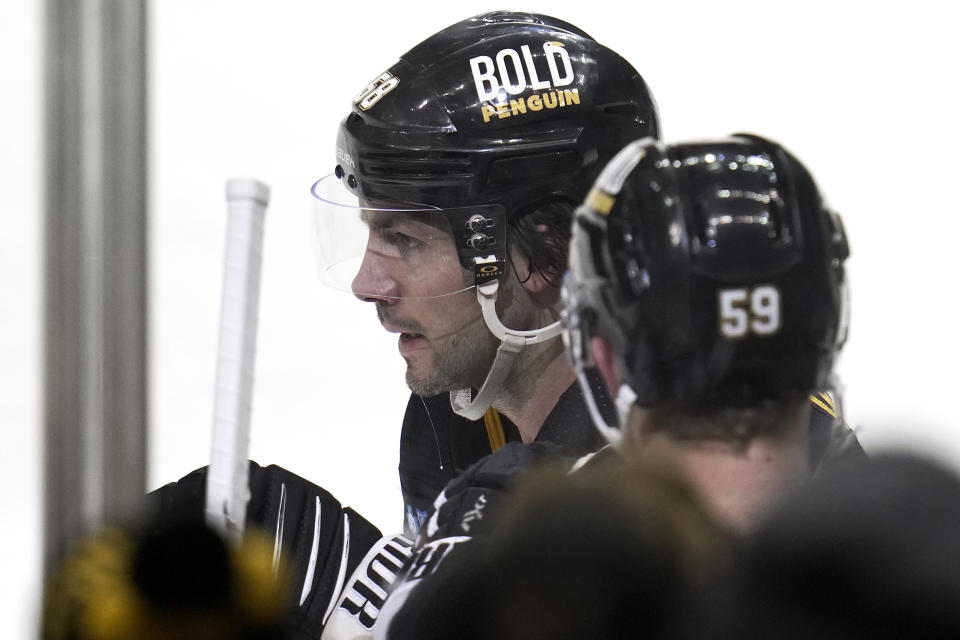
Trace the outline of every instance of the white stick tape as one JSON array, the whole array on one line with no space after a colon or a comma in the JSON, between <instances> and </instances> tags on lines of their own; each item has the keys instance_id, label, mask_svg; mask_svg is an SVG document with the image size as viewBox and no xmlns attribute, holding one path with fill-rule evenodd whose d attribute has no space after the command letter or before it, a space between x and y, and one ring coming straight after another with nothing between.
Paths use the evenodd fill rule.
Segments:
<instances>
[{"instance_id":1,"label":"white stick tape","mask_svg":"<svg viewBox=\"0 0 960 640\"><path fill-rule=\"evenodd\" d=\"M239 541L242 536L249 493L248 475L249 469L248 457L254 374L257 323L265 212L269 199L269 187L253 179L232 179L227 181L226 191L228 214L222 293L211 454L206 490L206 520L229 539Z\"/></svg>"}]
</instances>

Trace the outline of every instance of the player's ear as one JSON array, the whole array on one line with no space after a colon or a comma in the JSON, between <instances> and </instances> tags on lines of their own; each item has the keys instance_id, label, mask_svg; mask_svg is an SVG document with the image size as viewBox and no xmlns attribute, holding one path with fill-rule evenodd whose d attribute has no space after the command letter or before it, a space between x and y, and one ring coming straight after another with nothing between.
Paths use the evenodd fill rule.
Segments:
<instances>
[{"instance_id":1,"label":"player's ear","mask_svg":"<svg viewBox=\"0 0 960 640\"><path fill-rule=\"evenodd\" d=\"M526 291L532 294L538 294L543 292L554 286L549 278L545 277L543 273L538 269L532 268L530 262L523 254L518 251L511 251L510 258L512 262L515 273L520 282Z\"/></svg>"},{"instance_id":2,"label":"player's ear","mask_svg":"<svg viewBox=\"0 0 960 640\"><path fill-rule=\"evenodd\" d=\"M612 397L616 397L622 383L618 368L614 351L611 345L605 338L599 337L593 337L590 341L589 345L594 364L600 373Z\"/></svg>"},{"instance_id":3,"label":"player's ear","mask_svg":"<svg viewBox=\"0 0 960 640\"><path fill-rule=\"evenodd\" d=\"M545 291L552 286L551 282L538 270L529 270L529 266L526 266L527 272L524 276L522 283L525 289L532 294L536 294Z\"/></svg>"}]
</instances>

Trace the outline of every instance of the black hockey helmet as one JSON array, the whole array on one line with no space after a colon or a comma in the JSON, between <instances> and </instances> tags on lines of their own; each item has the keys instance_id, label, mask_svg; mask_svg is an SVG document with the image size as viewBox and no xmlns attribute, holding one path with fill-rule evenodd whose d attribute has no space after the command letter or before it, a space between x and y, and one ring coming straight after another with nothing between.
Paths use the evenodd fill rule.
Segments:
<instances>
[{"instance_id":1,"label":"black hockey helmet","mask_svg":"<svg viewBox=\"0 0 960 640\"><path fill-rule=\"evenodd\" d=\"M589 340L593 335L607 338L617 355L622 375L642 406L704 404L741 407L829 386L833 363L846 335L844 261L850 254L840 218L824 205L812 176L800 162L778 144L758 136L739 134L723 140L671 145L644 139L630 144L604 169L585 203L576 211L571 248L571 268L564 282L566 342L576 367L589 362Z\"/></svg>"},{"instance_id":2,"label":"black hockey helmet","mask_svg":"<svg viewBox=\"0 0 960 640\"><path fill-rule=\"evenodd\" d=\"M627 141L645 136L659 137L658 110L644 80L628 62L575 26L555 18L534 14L501 11L478 15L443 29L410 50L355 97L351 113L342 121L337 142L335 175L319 181L312 190L323 206L317 211L324 268L344 283L360 266L353 254L366 249L366 228L362 240L350 245L342 228L332 228L344 207L358 209L367 223L380 210L419 221L417 241L454 238L453 262L473 271L476 257L506 259L506 223L549 202L564 201L572 208L581 202L602 167ZM403 247L383 245L377 249L392 257L402 255ZM444 268L438 251L431 254L434 269ZM340 266L349 257L354 268Z\"/></svg>"}]
</instances>

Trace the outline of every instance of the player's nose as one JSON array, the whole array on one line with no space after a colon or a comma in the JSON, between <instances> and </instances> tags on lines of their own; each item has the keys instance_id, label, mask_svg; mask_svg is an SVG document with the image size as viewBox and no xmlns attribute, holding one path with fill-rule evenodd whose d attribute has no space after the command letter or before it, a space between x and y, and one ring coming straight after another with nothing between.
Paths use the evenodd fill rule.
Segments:
<instances>
[{"instance_id":1,"label":"player's nose","mask_svg":"<svg viewBox=\"0 0 960 640\"><path fill-rule=\"evenodd\" d=\"M361 300L371 302L381 302L389 304L397 301L400 296L400 289L399 284L389 268L389 260L367 249L364 255L361 265L351 284L351 289L355 296Z\"/></svg>"}]
</instances>

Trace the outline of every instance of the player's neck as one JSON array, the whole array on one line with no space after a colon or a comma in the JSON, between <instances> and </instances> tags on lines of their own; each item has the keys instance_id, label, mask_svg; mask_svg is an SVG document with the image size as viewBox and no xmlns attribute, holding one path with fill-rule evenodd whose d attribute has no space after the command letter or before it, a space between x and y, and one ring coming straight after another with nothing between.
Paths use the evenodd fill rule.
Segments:
<instances>
[{"instance_id":1,"label":"player's neck","mask_svg":"<svg viewBox=\"0 0 960 640\"><path fill-rule=\"evenodd\" d=\"M546 418L553 409L562 393L575 381L575 374L566 357L562 342L558 337L541 344L526 347L493 405L517 426L523 442L533 442Z\"/></svg>"},{"instance_id":2,"label":"player's neck","mask_svg":"<svg viewBox=\"0 0 960 640\"><path fill-rule=\"evenodd\" d=\"M631 413L628 426L632 447L643 455L670 456L677 460L719 519L738 532L751 532L785 493L809 476L808 425L802 415L777 434L757 436L745 444L709 439L677 439L644 423L649 417L648 413L639 408Z\"/></svg>"}]
</instances>

